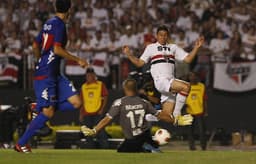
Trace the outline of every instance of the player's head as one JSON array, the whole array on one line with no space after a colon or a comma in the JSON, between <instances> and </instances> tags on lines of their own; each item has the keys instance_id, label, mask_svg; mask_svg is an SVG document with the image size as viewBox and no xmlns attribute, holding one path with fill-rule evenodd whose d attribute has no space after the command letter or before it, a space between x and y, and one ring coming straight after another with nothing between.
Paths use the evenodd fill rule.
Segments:
<instances>
[{"instance_id":1,"label":"player's head","mask_svg":"<svg viewBox=\"0 0 256 164\"><path fill-rule=\"evenodd\" d=\"M126 79L123 83L123 89L125 93L125 95L135 95L137 92L137 85L136 80L132 79Z\"/></svg>"},{"instance_id":2,"label":"player's head","mask_svg":"<svg viewBox=\"0 0 256 164\"><path fill-rule=\"evenodd\" d=\"M169 31L167 27L168 26L163 25L161 27L160 25L157 29L157 41L161 44L166 44L168 40L169 36Z\"/></svg>"},{"instance_id":3,"label":"player's head","mask_svg":"<svg viewBox=\"0 0 256 164\"><path fill-rule=\"evenodd\" d=\"M56 12L59 13L65 13L63 14L68 13L69 10L71 6L71 0L56 0L55 2Z\"/></svg>"}]
</instances>

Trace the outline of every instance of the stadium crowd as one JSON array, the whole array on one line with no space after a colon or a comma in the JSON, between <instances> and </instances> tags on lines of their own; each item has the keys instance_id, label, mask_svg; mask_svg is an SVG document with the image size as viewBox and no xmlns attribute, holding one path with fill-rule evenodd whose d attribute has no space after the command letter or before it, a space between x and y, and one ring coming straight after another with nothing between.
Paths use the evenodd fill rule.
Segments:
<instances>
[{"instance_id":1,"label":"stadium crowd","mask_svg":"<svg viewBox=\"0 0 256 164\"><path fill-rule=\"evenodd\" d=\"M160 0L89 0L85 1L81 0L74 0L72 9L70 12L71 18L68 24L68 34L69 40L66 47L69 51L86 59L91 63L98 77L106 83L108 88L118 88L119 81L127 77L130 71L134 69L128 61L125 56L121 54L121 47L126 44L134 50L138 56L142 52L146 45L155 41L155 31L157 26L163 24L168 25L170 32L170 42L174 42L186 50L190 50L195 40L200 34L206 37L206 43L203 48L199 53L196 61L189 66L179 62L175 65L179 67L177 74L177 78L184 78L191 69L199 72L202 80L209 87L211 83L211 77L212 63L216 61L251 61L256 60L255 52L256 46L256 20L254 16L256 13L256 1L250 0ZM34 66L34 59L31 46L35 36L42 27L42 23L54 14L53 0L2 0L0 3L0 55L8 55L11 51L22 55L26 60L26 68L29 72L33 72ZM86 71L74 69L75 66L71 63L67 62L71 71L65 71L69 75L83 75Z\"/></svg>"}]
</instances>

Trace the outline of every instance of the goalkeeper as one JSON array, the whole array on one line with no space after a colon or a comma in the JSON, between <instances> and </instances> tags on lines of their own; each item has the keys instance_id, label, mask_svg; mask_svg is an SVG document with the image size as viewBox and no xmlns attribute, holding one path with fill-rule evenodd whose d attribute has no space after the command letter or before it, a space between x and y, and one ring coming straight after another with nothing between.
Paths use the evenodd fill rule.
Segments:
<instances>
[{"instance_id":1,"label":"goalkeeper","mask_svg":"<svg viewBox=\"0 0 256 164\"><path fill-rule=\"evenodd\" d=\"M159 150L157 149L158 145L152 140L152 137L150 131L150 126L149 122L147 122L145 118L146 114L150 114L154 115L158 118L171 124L172 122L170 116L165 114L165 113L155 109L153 107L149 102L137 96L137 85L135 79L128 79L123 82L123 89L126 96L114 101L111 108L104 118L92 129L86 127L85 125L80 128L85 136L93 136L95 135L108 124L109 124L114 117L118 117L120 121L120 124L122 128L125 138L124 142L118 147L117 151L120 152L153 152ZM191 120L185 119L185 121L191 122ZM146 146L148 151L145 150Z\"/></svg>"}]
</instances>

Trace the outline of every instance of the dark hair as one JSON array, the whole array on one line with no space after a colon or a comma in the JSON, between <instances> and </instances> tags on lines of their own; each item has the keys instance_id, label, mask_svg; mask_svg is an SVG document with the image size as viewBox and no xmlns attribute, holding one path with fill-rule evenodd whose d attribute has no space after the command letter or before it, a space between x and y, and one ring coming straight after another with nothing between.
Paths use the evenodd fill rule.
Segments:
<instances>
[{"instance_id":1,"label":"dark hair","mask_svg":"<svg viewBox=\"0 0 256 164\"><path fill-rule=\"evenodd\" d=\"M123 88L125 88L130 91L137 92L137 85L136 80L129 78L130 79L126 79L123 83Z\"/></svg>"},{"instance_id":2,"label":"dark hair","mask_svg":"<svg viewBox=\"0 0 256 164\"><path fill-rule=\"evenodd\" d=\"M93 68L89 67L88 69L87 67L86 73L95 73Z\"/></svg>"},{"instance_id":3,"label":"dark hair","mask_svg":"<svg viewBox=\"0 0 256 164\"><path fill-rule=\"evenodd\" d=\"M168 26L162 25L157 28L157 33L160 31L167 31L165 32L169 33L169 31L167 27Z\"/></svg>"},{"instance_id":4,"label":"dark hair","mask_svg":"<svg viewBox=\"0 0 256 164\"><path fill-rule=\"evenodd\" d=\"M56 12L63 13L69 12L67 11L70 9L71 5L71 0L56 0L55 4L56 10Z\"/></svg>"}]
</instances>

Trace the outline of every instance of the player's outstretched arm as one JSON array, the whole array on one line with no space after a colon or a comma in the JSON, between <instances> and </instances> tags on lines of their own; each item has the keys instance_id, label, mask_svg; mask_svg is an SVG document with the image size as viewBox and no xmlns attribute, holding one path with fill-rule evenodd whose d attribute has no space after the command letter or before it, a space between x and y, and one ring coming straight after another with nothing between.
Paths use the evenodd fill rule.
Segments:
<instances>
[{"instance_id":1,"label":"player's outstretched arm","mask_svg":"<svg viewBox=\"0 0 256 164\"><path fill-rule=\"evenodd\" d=\"M191 63L195 57L199 49L204 43L204 37L203 36L199 37L196 41L193 49L189 54L189 55L186 56L184 60L184 62L189 63Z\"/></svg>"},{"instance_id":2,"label":"player's outstretched arm","mask_svg":"<svg viewBox=\"0 0 256 164\"><path fill-rule=\"evenodd\" d=\"M129 47L127 46L123 46L123 52L134 65L138 67L142 67L145 63L144 61L134 56L131 52Z\"/></svg>"},{"instance_id":3,"label":"player's outstretched arm","mask_svg":"<svg viewBox=\"0 0 256 164\"><path fill-rule=\"evenodd\" d=\"M107 116L106 116L92 129L91 129L85 126L82 126L81 129L82 133L86 136L93 136L95 135L102 129L111 122L112 118Z\"/></svg>"},{"instance_id":4,"label":"player's outstretched arm","mask_svg":"<svg viewBox=\"0 0 256 164\"><path fill-rule=\"evenodd\" d=\"M56 54L66 59L72 60L77 62L80 66L84 68L88 66L89 65L87 61L76 56L72 55L67 51L63 48L61 46L55 45L54 48L54 54Z\"/></svg>"},{"instance_id":5,"label":"player's outstretched arm","mask_svg":"<svg viewBox=\"0 0 256 164\"><path fill-rule=\"evenodd\" d=\"M96 133L102 129L106 126L111 122L112 118L108 116L105 116L94 128L96 131Z\"/></svg>"}]
</instances>

